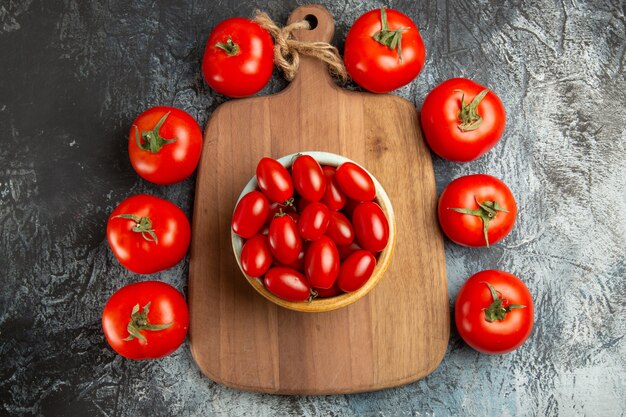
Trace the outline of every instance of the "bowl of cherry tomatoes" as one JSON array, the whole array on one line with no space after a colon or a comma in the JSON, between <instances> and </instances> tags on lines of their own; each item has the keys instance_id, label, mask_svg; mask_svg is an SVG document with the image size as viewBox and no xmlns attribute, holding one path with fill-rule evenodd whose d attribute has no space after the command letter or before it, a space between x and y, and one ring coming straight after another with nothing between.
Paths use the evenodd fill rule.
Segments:
<instances>
[{"instance_id":1,"label":"bowl of cherry tomatoes","mask_svg":"<svg viewBox=\"0 0 626 417\"><path fill-rule=\"evenodd\" d=\"M243 189L236 203L231 224L232 247L239 267L250 285L266 299L288 309L305 312L321 312L333 310L350 305L370 292L378 283L390 264L395 244L396 228L391 201L379 181L362 166L343 156L326 152L301 152L276 159L262 158L257 165L256 173Z\"/></svg>"}]
</instances>

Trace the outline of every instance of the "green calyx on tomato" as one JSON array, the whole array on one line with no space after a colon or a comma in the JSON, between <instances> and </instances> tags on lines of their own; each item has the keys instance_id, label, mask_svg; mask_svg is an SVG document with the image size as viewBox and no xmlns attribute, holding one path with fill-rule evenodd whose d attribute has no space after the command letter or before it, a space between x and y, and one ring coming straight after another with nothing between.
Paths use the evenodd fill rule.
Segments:
<instances>
[{"instance_id":1,"label":"green calyx on tomato","mask_svg":"<svg viewBox=\"0 0 626 417\"><path fill-rule=\"evenodd\" d=\"M216 47L221 49L229 56L234 56L239 54L240 52L240 47L235 43L233 41L230 35L229 35L227 40L225 43L221 42L217 42L215 45Z\"/></svg>"},{"instance_id":2,"label":"green calyx on tomato","mask_svg":"<svg viewBox=\"0 0 626 417\"><path fill-rule=\"evenodd\" d=\"M121 214L113 217L114 218L120 218L133 220L136 224L133 226L132 231L137 233L141 233L142 236L146 241L158 243L158 238L153 228L152 227L152 223L149 217L139 217L133 214Z\"/></svg>"},{"instance_id":3,"label":"green calyx on tomato","mask_svg":"<svg viewBox=\"0 0 626 417\"><path fill-rule=\"evenodd\" d=\"M478 113L477 108L478 105L490 90L485 89L478 93L471 102L472 103L467 104L464 99L464 92L462 92L461 107L458 117L461 122L458 126L462 132L474 130L481 126L483 119Z\"/></svg>"},{"instance_id":4,"label":"green calyx on tomato","mask_svg":"<svg viewBox=\"0 0 626 417\"><path fill-rule=\"evenodd\" d=\"M149 312L150 302L149 302L140 310L140 305L136 304L133 308L131 314L131 319L128 324L127 329L129 333L129 336L122 340L129 341L137 338L147 343L147 339L141 332L141 330L158 331L166 329L172 326L174 323L160 324L154 324L150 323L147 317Z\"/></svg>"},{"instance_id":5,"label":"green calyx on tomato","mask_svg":"<svg viewBox=\"0 0 626 417\"><path fill-rule=\"evenodd\" d=\"M495 201L485 201L481 203L475 197L475 200L479 207L479 209L457 208L447 208L460 213L465 214L476 216L482 220L483 224L483 232L485 238L486 246L489 247L488 231L489 225L490 220L496 217L498 211L508 213L508 211L502 207Z\"/></svg>"},{"instance_id":6,"label":"green calyx on tomato","mask_svg":"<svg viewBox=\"0 0 626 417\"><path fill-rule=\"evenodd\" d=\"M143 143L139 137L139 129L135 124L135 136L137 145L140 149L154 153L158 153L163 146L175 142L177 138L166 139L161 137L159 133L161 127L171 112L167 112L158 122L152 130L140 132Z\"/></svg>"},{"instance_id":7,"label":"green calyx on tomato","mask_svg":"<svg viewBox=\"0 0 626 417\"><path fill-rule=\"evenodd\" d=\"M487 308L482 309L485 313L485 319L490 322L493 322L497 320L500 321L504 320L507 314L513 309L518 309L525 308L525 305L515 304L510 304L508 300L501 297L497 290L493 286L487 282L484 283L489 287L493 300L492 304Z\"/></svg>"},{"instance_id":8,"label":"green calyx on tomato","mask_svg":"<svg viewBox=\"0 0 626 417\"><path fill-rule=\"evenodd\" d=\"M389 30L386 12L384 7L380 8L381 16L381 30L377 32L373 35L373 39L392 50L397 50L400 62L402 62L402 33L409 28L404 27L394 30Z\"/></svg>"}]
</instances>

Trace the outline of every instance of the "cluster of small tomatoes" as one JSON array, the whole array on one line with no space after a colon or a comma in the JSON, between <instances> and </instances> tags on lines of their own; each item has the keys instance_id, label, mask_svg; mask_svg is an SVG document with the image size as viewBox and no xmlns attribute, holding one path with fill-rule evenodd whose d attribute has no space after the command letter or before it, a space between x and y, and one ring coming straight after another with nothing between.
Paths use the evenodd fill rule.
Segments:
<instances>
[{"instance_id":1,"label":"cluster of small tomatoes","mask_svg":"<svg viewBox=\"0 0 626 417\"><path fill-rule=\"evenodd\" d=\"M240 263L243 270L250 277L262 277L268 291L285 300L296 302L308 301L316 297L324 298L358 290L366 283L373 273L377 260L376 255L386 247L389 239L389 223L381 207L375 202L376 188L370 175L356 163L345 162L338 167L322 166L311 156L298 154L292 159L291 172L279 162L267 157L260 160L255 171L259 191L255 190L244 195L237 204L232 219L232 231L245 240L241 253Z\"/></svg>"}]
</instances>

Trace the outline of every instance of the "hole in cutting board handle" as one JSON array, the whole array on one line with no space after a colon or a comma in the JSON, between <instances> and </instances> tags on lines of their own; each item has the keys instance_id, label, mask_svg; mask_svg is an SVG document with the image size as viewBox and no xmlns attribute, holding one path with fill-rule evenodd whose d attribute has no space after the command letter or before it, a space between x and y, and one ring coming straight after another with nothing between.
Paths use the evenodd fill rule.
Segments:
<instances>
[{"instance_id":1,"label":"hole in cutting board handle","mask_svg":"<svg viewBox=\"0 0 626 417\"><path fill-rule=\"evenodd\" d=\"M312 30L316 28L318 24L318 21L316 16L311 14L307 14L304 18L309 24L310 26L309 30Z\"/></svg>"}]
</instances>

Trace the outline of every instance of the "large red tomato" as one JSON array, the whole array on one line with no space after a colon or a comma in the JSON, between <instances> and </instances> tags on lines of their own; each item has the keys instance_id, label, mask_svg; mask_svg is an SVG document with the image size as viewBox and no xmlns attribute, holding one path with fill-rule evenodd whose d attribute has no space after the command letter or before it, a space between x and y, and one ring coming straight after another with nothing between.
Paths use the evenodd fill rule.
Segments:
<instances>
[{"instance_id":1,"label":"large red tomato","mask_svg":"<svg viewBox=\"0 0 626 417\"><path fill-rule=\"evenodd\" d=\"M507 272L495 270L485 270L474 275L468 279L459 292L455 304L455 322L460 335L468 345L480 352L492 354L500 354L509 352L521 346L529 336L533 327L534 311L532 298L528 289L520 279Z\"/></svg>"},{"instance_id":2,"label":"large red tomato","mask_svg":"<svg viewBox=\"0 0 626 417\"><path fill-rule=\"evenodd\" d=\"M205 80L214 90L223 95L233 97L245 97L256 93L266 85L271 77L273 69L273 42L269 33L257 23L248 19L236 17L225 20L218 24L211 33L208 39L202 62L202 70Z\"/></svg>"},{"instance_id":3,"label":"large red tomato","mask_svg":"<svg viewBox=\"0 0 626 417\"><path fill-rule=\"evenodd\" d=\"M365 89L377 93L389 92L411 82L419 73L423 66L425 58L424 44L416 26L410 18L396 10L382 8L369 11L357 19L349 30L345 43L344 52L344 60L347 71L355 82Z\"/></svg>"},{"instance_id":4,"label":"large red tomato","mask_svg":"<svg viewBox=\"0 0 626 417\"><path fill-rule=\"evenodd\" d=\"M440 197L438 207L439 221L444 233L453 241L464 246L481 247L496 243L503 239L513 228L517 212L517 207L513 196L509 188L501 181L493 176L482 174L475 174L461 177L454 180L445 188Z\"/></svg>"},{"instance_id":5,"label":"large red tomato","mask_svg":"<svg viewBox=\"0 0 626 417\"><path fill-rule=\"evenodd\" d=\"M107 302L102 313L102 325L105 336L110 346L119 354L130 359L150 359L163 357L175 351L185 339L189 323L187 304L183 296L173 286L157 281L146 281L125 286L114 293Z\"/></svg>"},{"instance_id":6,"label":"large red tomato","mask_svg":"<svg viewBox=\"0 0 626 417\"><path fill-rule=\"evenodd\" d=\"M495 146L502 136L505 128L506 114L503 104L495 93L483 86L471 80L463 78L454 78L446 81L434 88L426 97L421 110L421 125L427 142L433 151L443 158L454 161L463 162L474 160L482 155Z\"/></svg>"},{"instance_id":7,"label":"large red tomato","mask_svg":"<svg viewBox=\"0 0 626 417\"><path fill-rule=\"evenodd\" d=\"M188 219L181 209L169 201L149 195L142 194L128 197L118 205L111 214L108 221L106 234L110 246L114 254L123 266L136 273L145 274L154 273L174 266L184 257L189 247L191 236L191 229Z\"/></svg>"},{"instance_id":8,"label":"large red tomato","mask_svg":"<svg viewBox=\"0 0 626 417\"><path fill-rule=\"evenodd\" d=\"M192 174L199 161L202 145L202 132L197 122L188 113L173 107L159 106L147 110L139 115L132 125L129 136L128 150L131 164L136 172L143 178L151 182L163 185L172 184L183 180Z\"/></svg>"}]
</instances>

